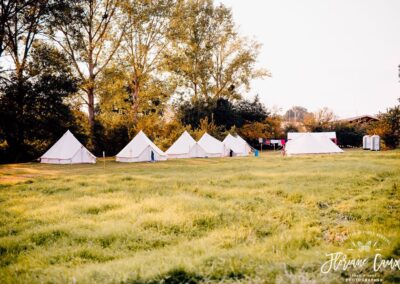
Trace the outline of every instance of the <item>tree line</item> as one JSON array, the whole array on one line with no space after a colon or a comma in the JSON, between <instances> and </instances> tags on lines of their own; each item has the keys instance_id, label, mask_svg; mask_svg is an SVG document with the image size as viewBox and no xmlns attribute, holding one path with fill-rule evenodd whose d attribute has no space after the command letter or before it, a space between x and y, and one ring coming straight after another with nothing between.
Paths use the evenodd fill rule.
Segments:
<instances>
[{"instance_id":1,"label":"tree line","mask_svg":"<svg viewBox=\"0 0 400 284\"><path fill-rule=\"evenodd\" d=\"M265 69L255 67L261 44L238 34L230 9L221 4L217 5L211 0L34 0L9 1L3 0L0 8L0 145L2 160L13 161L29 160L38 156L67 129L71 129L95 154L105 150L112 156L141 128L148 132L149 136L163 146L169 144L175 133L187 128L193 131L214 123L208 115L187 119L192 108L204 102L212 104L223 99L230 104L252 107L250 103L242 99L242 93L249 88L251 80L269 75Z\"/></svg>"},{"instance_id":2,"label":"tree line","mask_svg":"<svg viewBox=\"0 0 400 284\"><path fill-rule=\"evenodd\" d=\"M364 135L379 135L382 139L382 146L386 149L392 149L400 146L400 103L377 115L377 121L366 123L356 123L338 119L332 110L325 107L313 113L308 111L305 107L295 106L288 110L283 116L285 123L283 129L285 133L292 131L294 132L303 131L315 132L332 131L336 132L338 143L341 147L362 147L362 139ZM400 98L397 100L400 102Z\"/></svg>"},{"instance_id":3,"label":"tree line","mask_svg":"<svg viewBox=\"0 0 400 284\"><path fill-rule=\"evenodd\" d=\"M248 91L252 80L271 76L266 69L258 67L257 60L261 46L258 42L239 34L230 9L211 0L2 0L0 6L0 162L29 161L39 156L69 128L87 147L99 156L104 150L107 155L115 155L139 130L143 130L161 149L166 149L186 129L196 138L206 131L220 139L228 132L237 132L254 145L258 146L258 137L284 137L287 131L296 129L296 125L284 122L295 116L304 120L306 127L311 131L332 129L332 120L325 124L323 116L298 117L302 113L297 110L286 118L268 109L256 97L250 100L242 97ZM387 118L385 126L380 126L381 132L389 137L395 128L393 120ZM364 131L347 130L358 133L354 142ZM399 139L391 137L393 142L387 145L395 145Z\"/></svg>"}]
</instances>

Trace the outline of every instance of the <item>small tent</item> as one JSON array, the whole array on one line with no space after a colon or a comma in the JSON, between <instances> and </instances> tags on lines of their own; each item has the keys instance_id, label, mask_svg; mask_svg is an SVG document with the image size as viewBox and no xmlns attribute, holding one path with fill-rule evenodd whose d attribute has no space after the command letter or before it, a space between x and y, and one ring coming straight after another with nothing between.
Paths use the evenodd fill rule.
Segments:
<instances>
[{"instance_id":1,"label":"small tent","mask_svg":"<svg viewBox=\"0 0 400 284\"><path fill-rule=\"evenodd\" d=\"M225 155L228 156L247 156L249 152L247 151L246 150L246 145L243 143L244 139L240 140L239 138L235 137L230 134L229 133L223 141L223 143L225 147Z\"/></svg>"},{"instance_id":2,"label":"small tent","mask_svg":"<svg viewBox=\"0 0 400 284\"><path fill-rule=\"evenodd\" d=\"M224 144L220 141L207 133L206 133L199 139L198 143L205 152L205 157L221 157L225 156L226 150Z\"/></svg>"},{"instance_id":3,"label":"small tent","mask_svg":"<svg viewBox=\"0 0 400 284\"><path fill-rule=\"evenodd\" d=\"M151 161L166 160L168 156L161 150L145 135L143 131L140 131L116 156L116 161L121 162L140 162Z\"/></svg>"},{"instance_id":4,"label":"small tent","mask_svg":"<svg viewBox=\"0 0 400 284\"><path fill-rule=\"evenodd\" d=\"M285 152L288 156L302 154L317 154L340 153L344 152L334 143L326 136L317 136L309 134L307 135L303 135L296 139L290 140L286 143L285 148Z\"/></svg>"},{"instance_id":5,"label":"small tent","mask_svg":"<svg viewBox=\"0 0 400 284\"><path fill-rule=\"evenodd\" d=\"M201 157L205 157L206 155L205 151L204 150L192 137L186 130L173 144L166 152L168 158L186 158Z\"/></svg>"},{"instance_id":6,"label":"small tent","mask_svg":"<svg viewBox=\"0 0 400 284\"><path fill-rule=\"evenodd\" d=\"M41 163L57 164L67 164L90 163L96 163L96 157L83 146L71 132L68 129L65 134L43 155L39 158Z\"/></svg>"}]
</instances>

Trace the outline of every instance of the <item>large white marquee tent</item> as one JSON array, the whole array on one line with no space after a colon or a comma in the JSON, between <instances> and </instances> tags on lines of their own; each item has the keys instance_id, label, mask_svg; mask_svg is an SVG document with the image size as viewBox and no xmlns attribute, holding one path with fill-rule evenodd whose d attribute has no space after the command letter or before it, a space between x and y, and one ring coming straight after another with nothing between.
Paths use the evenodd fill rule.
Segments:
<instances>
[{"instance_id":1,"label":"large white marquee tent","mask_svg":"<svg viewBox=\"0 0 400 284\"><path fill-rule=\"evenodd\" d=\"M172 159L177 158L186 158L205 157L206 153L204 149L197 143L187 131L185 131L173 144L166 152L167 156Z\"/></svg>"},{"instance_id":2,"label":"large white marquee tent","mask_svg":"<svg viewBox=\"0 0 400 284\"><path fill-rule=\"evenodd\" d=\"M207 133L204 133L200 140L199 139L198 143L205 152L205 157L224 157L226 154L226 149L223 143L217 139Z\"/></svg>"},{"instance_id":3,"label":"large white marquee tent","mask_svg":"<svg viewBox=\"0 0 400 284\"><path fill-rule=\"evenodd\" d=\"M336 134L336 132L288 132L287 137L288 140L291 140L296 139L302 137L306 135L310 135L316 137L316 138L325 137L331 140L336 143L337 139Z\"/></svg>"},{"instance_id":4,"label":"large white marquee tent","mask_svg":"<svg viewBox=\"0 0 400 284\"><path fill-rule=\"evenodd\" d=\"M140 162L151 161L166 160L168 156L160 149L145 135L143 131L140 131L116 156L116 161L121 162Z\"/></svg>"},{"instance_id":5,"label":"large white marquee tent","mask_svg":"<svg viewBox=\"0 0 400 284\"><path fill-rule=\"evenodd\" d=\"M285 153L289 156L293 155L306 154L322 154L341 153L343 152L332 140L327 137L323 135L313 135L310 133L301 136L295 139L290 140L286 143L285 148Z\"/></svg>"},{"instance_id":6,"label":"large white marquee tent","mask_svg":"<svg viewBox=\"0 0 400 284\"><path fill-rule=\"evenodd\" d=\"M68 130L67 130L65 134L43 155L39 158L41 163L57 164L67 164L90 163L96 163L96 157L80 143L74 135Z\"/></svg>"}]
</instances>

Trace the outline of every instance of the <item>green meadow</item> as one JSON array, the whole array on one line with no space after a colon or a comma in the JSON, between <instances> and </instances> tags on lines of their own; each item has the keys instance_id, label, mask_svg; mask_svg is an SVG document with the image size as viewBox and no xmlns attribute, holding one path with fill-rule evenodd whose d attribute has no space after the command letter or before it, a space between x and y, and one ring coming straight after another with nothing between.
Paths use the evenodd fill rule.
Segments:
<instances>
[{"instance_id":1,"label":"green meadow","mask_svg":"<svg viewBox=\"0 0 400 284\"><path fill-rule=\"evenodd\" d=\"M277 152L262 153L261 157L173 160L164 162L124 164L101 159L94 165L48 165L35 163L4 165L0 166L0 283L249 283L342 283L352 271L340 271L324 274L320 272L321 264L327 260L326 253L341 250L347 236L355 232L374 232L384 235L389 241L381 251L383 257L400 259L400 151L373 152L352 149L343 154L294 157L283 157ZM399 270L385 270L378 272L386 284L400 281Z\"/></svg>"}]
</instances>

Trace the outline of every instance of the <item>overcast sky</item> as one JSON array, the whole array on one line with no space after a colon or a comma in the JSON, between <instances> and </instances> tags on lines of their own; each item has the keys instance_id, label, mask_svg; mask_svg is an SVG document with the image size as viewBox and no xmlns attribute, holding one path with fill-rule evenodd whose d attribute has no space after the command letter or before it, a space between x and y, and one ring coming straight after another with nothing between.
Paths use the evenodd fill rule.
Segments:
<instances>
[{"instance_id":1,"label":"overcast sky","mask_svg":"<svg viewBox=\"0 0 400 284\"><path fill-rule=\"evenodd\" d=\"M294 105L301 105L313 111L325 106L330 108L342 118L365 114L375 114L396 104L400 94L400 86L398 74L398 65L400 65L400 0L230 0L218 0L232 9L234 18L242 35L254 37L263 44L259 64L271 71L273 77L254 82L250 95L259 94L262 100L268 107L279 106L285 110Z\"/></svg>"}]
</instances>

